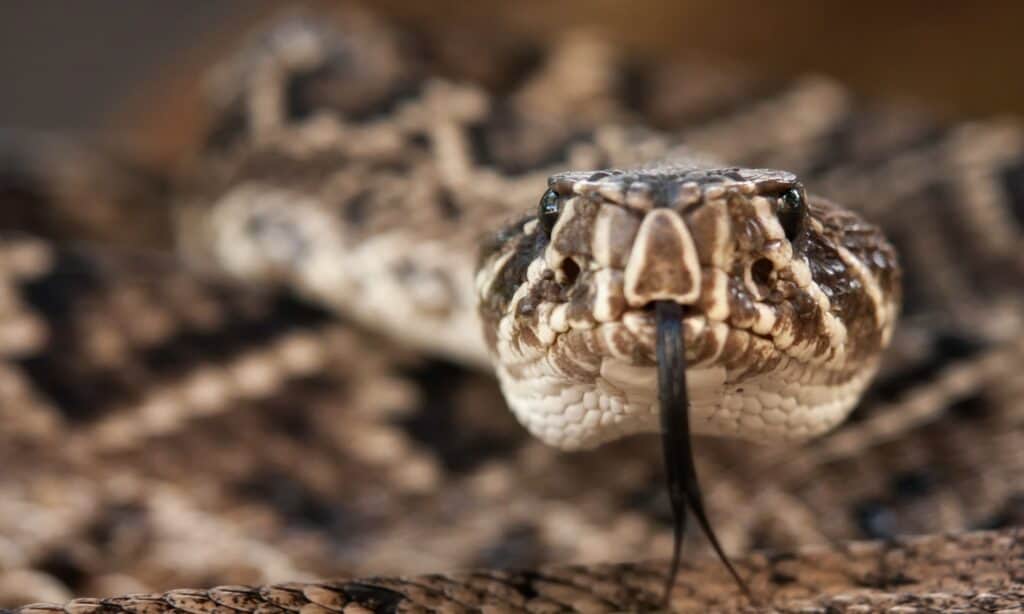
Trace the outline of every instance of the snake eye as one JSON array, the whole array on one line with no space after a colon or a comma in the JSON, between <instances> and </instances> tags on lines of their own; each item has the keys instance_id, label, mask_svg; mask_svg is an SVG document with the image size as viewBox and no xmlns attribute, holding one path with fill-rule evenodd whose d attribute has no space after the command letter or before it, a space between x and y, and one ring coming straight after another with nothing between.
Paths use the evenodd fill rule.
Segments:
<instances>
[{"instance_id":1,"label":"snake eye","mask_svg":"<svg viewBox=\"0 0 1024 614\"><path fill-rule=\"evenodd\" d=\"M550 235L555 224L557 222L560 211L559 195L552 189L548 189L541 198L538 207L538 220L546 235Z\"/></svg>"},{"instance_id":2,"label":"snake eye","mask_svg":"<svg viewBox=\"0 0 1024 614\"><path fill-rule=\"evenodd\" d=\"M780 197L777 213L778 218L788 240L793 241L799 233L803 225L804 218L806 217L807 209L804 197L801 191L797 188L792 188L783 193Z\"/></svg>"}]
</instances>

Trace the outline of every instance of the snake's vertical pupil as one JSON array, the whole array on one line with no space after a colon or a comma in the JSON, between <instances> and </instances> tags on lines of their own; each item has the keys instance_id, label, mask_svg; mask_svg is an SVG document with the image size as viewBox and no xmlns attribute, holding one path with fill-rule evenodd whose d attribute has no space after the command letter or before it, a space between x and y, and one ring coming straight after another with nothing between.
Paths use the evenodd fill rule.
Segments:
<instances>
[{"instance_id":1,"label":"snake's vertical pupil","mask_svg":"<svg viewBox=\"0 0 1024 614\"><path fill-rule=\"evenodd\" d=\"M803 220L806 214L806 205L804 197L801 191L797 188L793 188L788 190L781 195L777 212L778 217L787 238L791 241L795 240L803 225Z\"/></svg>"},{"instance_id":2,"label":"snake's vertical pupil","mask_svg":"<svg viewBox=\"0 0 1024 614\"><path fill-rule=\"evenodd\" d=\"M560 212L559 195L552 189L548 189L543 195L540 200L538 208L538 220L546 235L550 235L557 220Z\"/></svg>"}]
</instances>

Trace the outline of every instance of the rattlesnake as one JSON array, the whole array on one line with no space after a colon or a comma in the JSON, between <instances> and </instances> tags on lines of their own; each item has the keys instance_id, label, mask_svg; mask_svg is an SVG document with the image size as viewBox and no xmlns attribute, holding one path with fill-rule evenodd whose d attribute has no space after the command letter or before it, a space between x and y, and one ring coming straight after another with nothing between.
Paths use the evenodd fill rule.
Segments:
<instances>
[{"instance_id":1,"label":"rattlesnake","mask_svg":"<svg viewBox=\"0 0 1024 614\"><path fill-rule=\"evenodd\" d=\"M534 352L545 334L540 319L532 319L539 299L553 296L564 302L563 319L590 319L579 330L593 330L597 311L623 311L616 298L637 309L641 321L631 332L646 341L615 348L622 340L604 344L640 360L641 367L653 366L652 316L643 309L651 300L660 300L686 293L680 287L666 294L640 288L623 254L605 255L622 263L603 272L579 253L581 244L593 252L613 249L580 232L592 231L602 201L609 216L649 208L696 188L692 203L747 208L748 240L762 247L767 240L790 246L785 220L776 221L792 190L803 197L790 173L706 170L707 164L651 168L626 173L559 175L541 200L555 203L559 214L550 223L517 218L486 253L474 289L469 252L478 240L478 230L522 212L524 202L536 201L548 174L567 168L626 167L665 155L679 161L674 142L724 145L715 152L730 159L764 167L779 150L790 156L789 164L771 164L801 171L800 176L820 182L826 192L861 202L867 214L898 219L898 214L885 212L886 199L911 200L919 192L913 182L936 183L933 158L952 150L952 165L973 183L966 183L989 222L999 211L991 192L980 187L992 175L1005 182L1012 198L1020 143L1015 129L999 125L938 130L904 121L873 143L858 131L864 121L832 85L817 80L801 83L744 113L741 110L683 128L683 136L630 128L643 101L619 98L614 74L620 69L611 51L591 38L568 36L513 94L490 99L479 86L432 77L403 53L395 33L359 14L346 14L339 32L333 26L292 18L263 34L253 48L221 66L213 81L213 105L218 112L203 155L176 190L172 206L118 207L122 220L149 219L132 230L158 235L165 230L153 218L165 217L174 228L185 260L195 269L213 269L250 283L285 285L306 299L336 309L378 330L390 330L413 345L477 365L491 352ZM7 386L20 403L18 428L12 436L12 466L29 466L34 461L79 472L114 472L139 444L172 440L182 423L230 414L239 403L277 398L279 403L299 404L302 397L318 405L336 391L340 372L351 387L350 375L376 342L361 341L323 310L233 286L237 299L222 298L219 288L229 282L204 281L172 269L161 290L139 281L129 262L94 263L90 252L14 238L3 246L8 271L5 283L23 297L19 304L39 306L45 319L25 313L4 354L12 357L11 382L24 374L39 386L44 399L35 411L22 409L30 398L17 384ZM369 529L363 540L381 528L374 515L403 523L401 502L389 493L385 512L370 511L375 490L394 489L399 499L411 497L422 504L426 491L448 492L432 498L439 508L418 510L423 526L429 529L429 518L456 518L470 526L455 527L457 533L472 533L472 526L493 513L512 531L512 543L535 526L559 543L557 548L574 549L572 533L556 514L544 519L525 488L550 489L540 500L563 496L564 481L571 481L572 470L557 472L550 463L563 462L531 445L500 443L507 424L487 425L501 417L457 417L441 405L460 406L459 412L497 412L491 392L483 391L458 401L436 387L477 380L452 364L421 371L417 377L427 393L426 410L439 412L423 418L408 418L415 439L424 426L443 437L446 430L456 441L439 465L410 446L387 422L394 421L394 409L380 410L381 401L362 400L364 408L332 425L315 413L291 421L315 420L314 432L328 431L329 449L344 448L356 465L341 474L327 460L338 452L329 452L313 464L315 490L331 489L340 477L368 473L394 485L348 484L339 499L359 508ZM1007 254L1015 236L1005 226L1003 243L996 238L978 250L977 258L967 265L1002 265L997 272L971 280L1001 293L985 300L985 326L974 327L971 344L959 352L982 357L975 363L943 370L940 363L926 373L935 388L916 397L910 393L904 412L883 411L877 395L868 404L878 409L806 454L805 467L784 464L778 451L750 451L746 449L724 463L740 465L732 468L737 480L750 479L761 461L790 474L775 478L781 484L809 470L817 461L831 463L852 459L867 448L892 447L896 459L939 435L903 432L936 416L951 399L998 398L977 425L935 427L1000 433L1007 441L1015 435L1012 391L1019 385L1010 375L1021 352L1015 308L1020 305L1010 280L1019 279L1020 261ZM815 325L825 330L790 334L808 356L820 355L858 370L840 369L829 384L852 380L850 396L835 405L831 419L804 426L807 437L841 420L875 365L876 354L891 333L897 293L890 250L871 229L852 216L812 198L808 236L828 238L814 248L844 254L826 259L809 258L812 267L841 264L830 271L814 271L816 281L822 274L838 277L830 292L840 292L854 278L860 288L844 303L844 298L810 292ZM900 392L899 380L913 380L944 343L962 343L957 327L968 317L977 322L980 301L944 293L963 280L938 270L936 287L909 285L908 320L888 368L900 376L882 382ZM622 489L642 492L652 484L649 453L643 445L623 441L587 456L577 470L608 496ZM581 447L624 433L651 428L652 389L644 388L643 411L628 409L606 428L589 431L520 408L523 420L534 432L563 447ZM765 252L756 252L746 259L734 257L737 284L702 292L703 310L724 308L710 299L732 292L731 310L749 306L747 314L732 314L742 328L774 332L743 292L751 284L750 296L773 289L767 281L792 260L779 255L770 270L753 271ZM696 428L763 438L773 430L772 422L757 419L760 406L743 416L742 402L731 413L716 397L695 396ZM267 349L239 359L228 371L183 372L190 344L216 355L218 326L228 331L226 338L243 338L255 332ZM992 509L995 501L1012 501L1012 481L992 485L958 521L921 513L905 521L883 520L928 526L937 520L942 528L974 524L1013 508ZM174 468L156 462L103 497L132 501L140 495L159 507L180 498L149 483L163 484ZM634 558L660 532L636 527L621 529L622 537L595 537L606 542L583 554ZM104 393L63 379L80 380L91 365L70 365L76 350L105 375L128 370L100 388L127 389L153 382L141 397L113 394L112 410L105 410ZM585 306L569 316L572 294L559 295L552 282L600 274L606 279L622 268L622 293L608 292L605 285L579 284L596 294L581 293L577 301ZM729 378L735 387L758 381L755 367L771 372L779 366L779 356L763 356L754 362L754 334L731 357L747 360L729 368L747 372L749 379ZM350 598L384 606L400 598L388 587L413 585L349 582L340 588ZM362 366L374 395L387 383L388 360L409 361L393 348L371 350L381 357ZM488 447L518 448L531 469L533 485L512 478ZM569 361L587 362L595 347L568 347L563 356L552 361L560 371L594 380L594 367ZM985 465L972 457L992 454L1008 477L1018 470L1020 459L1004 458L1000 447L961 453L946 463L970 462L969 467ZM375 551L403 559L409 539L358 548L341 558L372 560ZM623 596L596 598L599 606L626 609L658 602L646 588ZM498 553L479 559L479 551L465 545L445 563L450 568L476 561L503 565L518 562ZM824 141L837 158L835 136L828 131L842 119L852 162L826 158L814 149ZM54 405L85 414L83 432L69 433L54 419ZM475 311L467 306L475 292L484 295L483 318L492 320L494 332L487 344L481 341ZM37 505L38 495L16 478L9 490L28 506L11 514L20 519ZM698 244L688 248L691 264L718 257L704 242L716 234L693 232ZM764 123L789 107L802 111L787 122L776 116L778 131L749 136L751 123ZM292 329L233 326L232 318L272 321L298 315ZM914 245L920 236L902 236L912 267L916 258L929 257L929 245ZM687 344L697 361L710 342L696 343L695 319L686 320ZM502 374L505 391L521 386L530 368L518 367ZM630 571L590 572L595 593L601 583L628 576ZM257 474L247 490L281 488L266 482L286 482L287 478ZM126 333L111 329L110 310L121 311L133 322ZM550 607L547 593L524 580L508 580ZM821 539L812 527L789 527L792 541ZM575 412L582 426L601 399L583 400ZM379 232L400 225L429 240L412 243L410 237ZM888 461L887 473L902 474L896 467L921 464L921 457ZM631 225L648 226L621 216L601 224L621 231ZM144 353L139 363L126 370L126 348L137 347ZM820 306L834 302L849 311L829 320ZM475 500L522 497L520 504L469 504ZM466 537L486 544L497 523ZM201 433L170 445L203 448ZM861 241L843 241L838 229L856 227ZM836 350L821 340L852 339L851 349ZM62 234L62 229L46 220L31 230ZM67 453L53 457L49 438L56 436ZM614 508L630 509L621 502L602 512L608 518L635 518L614 513ZM14 195L23 198L48 191L32 185ZM695 264L687 269L693 278L714 278ZM497 587L483 588L482 600L490 594L509 605ZM476 433L490 434L483 449L473 446ZM728 588L703 599L730 600ZM585 335L570 343L575 346L596 346ZM107 162L72 158L73 163L104 166ZM222 469L230 474L239 461L226 458ZM466 604L476 598L449 595L452 602ZM211 603L206 592L196 595L198 606ZM432 381L441 372L453 377L441 385ZM301 451L286 453L302 469ZM414 572L391 559L389 569ZM722 224L722 218L707 214L704 223ZM672 214L657 208L645 220ZM776 502L793 498L776 489ZM123 169L105 169L113 181ZM728 364L729 352L711 352ZM892 231L906 231L910 226L892 223ZM946 493L956 493L951 472ZM794 435L794 430L774 429L776 435ZM711 211L713 207L691 207L687 212ZM73 341L49 347L63 335ZM441 540L458 538L452 533L429 538ZM344 250L346 242L369 247ZM302 394L284 396L296 384ZM567 510L564 497L552 509ZM781 523L801 523L796 517L782 518ZM289 427L309 434L310 425ZM357 268L363 281L346 273ZM649 374L630 375L653 382ZM219 434L232 420L211 431ZM551 277L544 277L544 266L550 265ZM687 117L672 120L685 127ZM144 193L160 192L145 184Z\"/></svg>"}]
</instances>

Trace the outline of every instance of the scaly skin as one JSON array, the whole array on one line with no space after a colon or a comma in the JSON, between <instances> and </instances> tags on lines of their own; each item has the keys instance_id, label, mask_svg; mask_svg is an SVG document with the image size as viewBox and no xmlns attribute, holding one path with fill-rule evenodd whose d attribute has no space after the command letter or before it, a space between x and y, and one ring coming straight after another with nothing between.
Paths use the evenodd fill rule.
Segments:
<instances>
[{"instance_id":1,"label":"scaly skin","mask_svg":"<svg viewBox=\"0 0 1024 614\"><path fill-rule=\"evenodd\" d=\"M738 562L760 599L755 605L740 596L718 566L711 564L687 565L673 594L671 610L681 612L907 612L932 611L1011 612L1024 604L1024 585L1019 581L1024 544L1019 530L909 539L888 543L874 542L852 543L840 550L810 549L794 555L752 555ZM326 611L359 612L483 612L502 613L658 611L665 564L642 563L543 568L531 571L470 571L418 577L375 577L308 583L287 583L260 587L230 586L103 599L81 599L63 604L37 604L10 611L19 614L168 613Z\"/></svg>"},{"instance_id":2,"label":"scaly skin","mask_svg":"<svg viewBox=\"0 0 1024 614\"><path fill-rule=\"evenodd\" d=\"M477 280L484 329L506 397L521 421L547 443L568 449L589 448L625 435L659 430L652 303L669 299L683 305L688 387L692 405L691 426L694 432L744 438L754 441L799 440L818 435L842 421L860 397L892 335L899 301L899 270L894 251L878 229L828 201L808 198L793 174L776 171L703 167L678 156L670 163L639 170L565 174L552 177L549 201L557 210L546 224L533 215L501 231L480 267Z\"/></svg>"},{"instance_id":3,"label":"scaly skin","mask_svg":"<svg viewBox=\"0 0 1024 614\"><path fill-rule=\"evenodd\" d=\"M866 106L830 82L812 78L789 84L698 78L686 67L654 63L638 71L602 43L568 34L544 49L539 66L496 62L487 88L464 81L471 67L446 66L455 79L416 93L396 86L408 77L415 83L434 68L407 56L394 29L347 15L339 27L345 55L373 43L381 64L350 79L343 61L317 71L319 52L291 54L288 62L259 61L289 36L267 36L233 65L253 78L221 79L210 142L196 150L192 180L124 181L98 163L96 179L66 190L63 154L41 156L18 192L3 192L0 223L57 241L5 237L0 249L0 465L0 602L6 605L197 586L424 573L445 569L502 568L666 557L670 547L658 458L646 437L616 442L592 452L560 455L527 436L502 405L495 383L473 371L416 356L293 298L204 279L151 255L171 229L199 265L212 262L192 221L248 177L320 203L321 219L364 214L363 237L394 211L391 196L420 188L421 221L461 216L471 228L486 199L504 222L536 201L547 175L569 168L627 167L661 156L667 142L633 150L621 131L606 129L599 148L564 146L595 127L641 120L723 160L793 171L811 190L855 207L893 238L907 274L904 315L880 369L880 379L845 427L808 445L777 448L716 441L699 442L698 459L710 514L729 553L763 548L786 552L807 543L1018 525L1024 467L1021 295L1023 264L1018 255L1024 139L1011 121L939 126L920 115ZM946 579L947 566L916 568L896 558L897 569L920 569L919 582L852 596L849 583L797 583L808 592L768 594L780 608L802 603L958 604L995 608L1020 594L1006 575L967 573L958 580L993 592L976 593ZM325 190L308 143L320 134L324 151L340 147L353 172ZM1004 562L998 543L972 538L938 539L953 560ZM402 263L424 306L445 307L445 282L415 260ZM320 292L275 258L265 275L333 308L340 293ZM712 562L706 571L722 582L695 582L706 604L732 599L735 588ZM104 253L67 245L85 235L137 246ZM331 132L331 114L364 109L355 131ZM857 579L862 560L839 557L837 577ZM582 572L582 591L599 594L602 583ZM661 584L653 579L641 599L657 598ZM316 29L332 32L331 20L317 17Z\"/></svg>"}]
</instances>

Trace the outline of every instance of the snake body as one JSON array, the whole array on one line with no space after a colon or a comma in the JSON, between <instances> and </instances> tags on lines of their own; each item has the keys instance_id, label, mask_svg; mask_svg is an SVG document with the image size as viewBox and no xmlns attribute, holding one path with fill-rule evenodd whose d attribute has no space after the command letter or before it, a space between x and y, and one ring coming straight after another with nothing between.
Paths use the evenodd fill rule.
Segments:
<instances>
[{"instance_id":1,"label":"snake body","mask_svg":"<svg viewBox=\"0 0 1024 614\"><path fill-rule=\"evenodd\" d=\"M310 106L301 122L288 121L285 101L257 99L259 85L284 78L279 73L319 71L335 62L336 38L314 28L278 33L279 54L253 60L240 88L268 108L255 110L248 123L268 126L221 171L216 188L186 204L182 232L192 261L249 281L281 280L364 323L410 343L477 365L493 360L511 409L536 436L563 449L589 448L631 433L657 431L652 302L668 298L689 308L685 326L696 432L759 439L804 439L832 428L848 414L865 388L892 333L899 301L899 271L893 250L876 227L823 198L804 203L804 188L790 172L709 166L700 156L679 151L670 138L603 124L572 141L568 159L551 167L634 157L647 164L633 171L576 169L549 177L550 193L543 191L543 168L513 176L472 158L495 158L493 152L471 152L452 123L496 121L471 91L446 93L447 107L432 101L446 86L420 82L425 99L396 108L397 119L380 126L335 109ZM381 172L370 182L354 179L394 155L420 149L410 167ZM550 220L522 214L540 194L551 200ZM314 68L289 66L286 51L304 46L301 62L314 62ZM363 75L372 69L348 62L343 71ZM511 215L518 221L500 230L494 224ZM424 206L437 198L449 211ZM539 122L530 111L519 122ZM644 161L662 150L662 162Z\"/></svg>"},{"instance_id":2,"label":"snake body","mask_svg":"<svg viewBox=\"0 0 1024 614\"><path fill-rule=\"evenodd\" d=\"M896 365L922 366L922 348L944 340L961 315L980 321L951 273L933 285L909 284L907 333L893 326L901 300L900 267L881 230L827 199L805 193L802 182L855 204L868 218L897 216L890 205L913 201L914 178L932 179L929 132L908 122L865 145L848 135L850 150L910 151L890 166L827 160L835 140L826 129L847 111L845 99L828 85L810 81L739 114L668 131L634 126L657 115L619 95L614 52L591 37L568 35L509 92L497 97L475 84L442 78L408 54L398 33L359 12L346 12L339 26L318 19L286 18L212 71L212 127L164 206L120 207L122 234L170 231L186 263L218 281L173 273L160 290L136 285L115 265L110 303L90 282L66 285L89 258L29 241L3 243L4 287L44 313L54 347L30 335L4 337L12 368L2 392L31 408L20 374L49 385L54 406L88 407L82 433L61 425L45 400L11 436L12 465L15 534L37 535L35 524L16 524L38 509L32 467L50 467L80 484L113 471L124 478L107 488L59 489L121 500L139 497L171 544L182 537L166 509L188 510L174 486L177 457L187 480L203 479L195 462L234 478L255 467L242 492L286 506L296 498L273 490L275 467L294 467L292 479L355 513L356 545L322 536L296 543L310 569L338 570L321 561L359 560L333 575L425 567L442 550L462 553L445 567L534 563L535 551L605 559L665 552L666 542L633 510L656 479L645 442L612 440L657 428L653 301L681 303L695 431L760 441L807 439L840 423L860 398L891 340L897 347ZM902 414L869 393L869 411L851 429L795 454L801 460L786 468L771 447L712 448L712 480L734 495L758 479L767 493L760 505L709 503L742 528L723 532L730 549L775 542L763 536L782 532L790 546L877 525L828 512L840 499L882 490L894 469L963 461L976 469L1006 446L965 446L958 457L935 452L933 431L913 431L968 395L1000 399L979 424L1004 438L1017 433L1012 366L1020 361L1018 294L1009 290L973 333L980 339L976 367L931 367L926 386ZM104 603L71 602L70 610L119 609L372 608L629 609L657 605L663 572L628 565L483 577L357 581L328 586L228 589ZM392 406L404 387L387 365L408 360L389 343L348 333L324 310L265 300L246 288L276 286L421 351L455 362L412 376L426 392L425 416L406 417ZM893 513L913 530L971 526L1013 507L1008 478L983 497L955 498L962 514L949 513L949 498L935 498L940 514ZM996 128L952 134L971 186L988 185L979 168L1016 168L1016 133ZM106 366L150 384L136 404L119 399L110 411L62 377L60 352L107 377ZM530 432L557 448L598 450L566 460L515 438L494 407L496 398L475 372L493 365L511 409ZM201 527L222 504L233 520L190 544L231 538L226 525L262 526L208 484L195 490L210 498L190 517ZM183 373L175 342L198 342L230 366ZM706 594L683 578L677 606L738 605L724 584ZM209 322L219 322L227 338L253 333L265 346L237 356L210 337ZM425 429L455 437L455 452L429 457L418 438ZM753 582L760 595L788 604L784 570ZM296 569L246 542L239 559L281 572ZM814 491L823 466L846 476L849 493ZM896 236L911 267L930 251L919 236ZM439 392L435 372L467 383L468 403ZM246 323L298 313L306 333ZM139 310L125 333L103 322L129 303ZM976 274L977 283L1002 283L1018 274L1014 264ZM978 262L1007 262L997 231ZM730 167L676 146L682 141L748 167ZM28 538L23 552L42 552L67 538ZM594 497L576 506L563 491L576 480ZM241 293L234 303L203 284L223 282ZM197 306L176 334L164 309L184 313ZM188 422L207 426L206 434L175 436L175 429ZM1000 534L966 541L984 546L1017 538ZM898 586L883 561L877 587ZM1010 477L1022 463L1003 453L1000 464ZM224 446L225 433L242 433L246 446ZM348 463L344 488L337 490L337 463ZM821 583L791 581L813 595ZM245 582L282 579L262 572ZM119 349L140 346L137 361ZM516 463L492 456L513 451ZM1020 591L994 583L1007 597ZM107 279L102 267L85 278ZM796 171L750 170L776 165ZM856 470L877 460L877 471Z\"/></svg>"}]
</instances>

